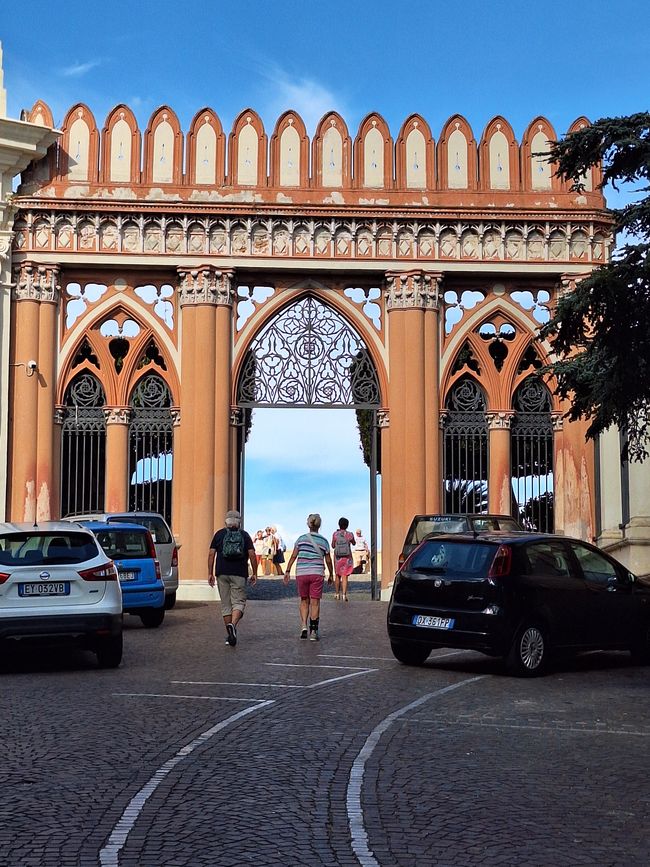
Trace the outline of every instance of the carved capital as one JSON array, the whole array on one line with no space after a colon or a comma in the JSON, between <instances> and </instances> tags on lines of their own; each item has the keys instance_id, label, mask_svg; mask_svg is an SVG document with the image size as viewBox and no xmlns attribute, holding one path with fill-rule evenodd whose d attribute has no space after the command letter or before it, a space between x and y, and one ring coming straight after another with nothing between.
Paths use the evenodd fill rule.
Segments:
<instances>
[{"instance_id":1,"label":"carved capital","mask_svg":"<svg viewBox=\"0 0 650 867\"><path fill-rule=\"evenodd\" d=\"M59 425L63 425L65 420L67 407L60 405L56 405L54 412L54 417L53 415L54 424Z\"/></svg>"},{"instance_id":2,"label":"carved capital","mask_svg":"<svg viewBox=\"0 0 650 867\"><path fill-rule=\"evenodd\" d=\"M514 415L514 411L488 411L485 414L489 430L509 430L511 427L512 419Z\"/></svg>"},{"instance_id":3,"label":"carved capital","mask_svg":"<svg viewBox=\"0 0 650 867\"><path fill-rule=\"evenodd\" d=\"M440 429L444 429L449 412L448 410L441 410L439 413L439 425Z\"/></svg>"},{"instance_id":4,"label":"carved capital","mask_svg":"<svg viewBox=\"0 0 650 867\"><path fill-rule=\"evenodd\" d=\"M12 232L3 232L0 228L0 264L8 259L11 245Z\"/></svg>"},{"instance_id":5,"label":"carved capital","mask_svg":"<svg viewBox=\"0 0 650 867\"><path fill-rule=\"evenodd\" d=\"M234 276L234 270L220 270L209 264L195 269L178 268L179 280L180 305L201 304L232 306L235 299Z\"/></svg>"},{"instance_id":6,"label":"carved capital","mask_svg":"<svg viewBox=\"0 0 650 867\"><path fill-rule=\"evenodd\" d=\"M231 406L230 411L230 425L235 427L240 426L244 423L244 413L243 408L235 406Z\"/></svg>"},{"instance_id":7,"label":"carved capital","mask_svg":"<svg viewBox=\"0 0 650 867\"><path fill-rule=\"evenodd\" d=\"M128 407L107 407L103 409L106 424L109 425L115 424L128 425L130 421L132 410Z\"/></svg>"},{"instance_id":8,"label":"carved capital","mask_svg":"<svg viewBox=\"0 0 650 867\"><path fill-rule=\"evenodd\" d=\"M181 411L179 407L170 407L170 413L173 427L179 427L181 419Z\"/></svg>"},{"instance_id":9,"label":"carved capital","mask_svg":"<svg viewBox=\"0 0 650 867\"><path fill-rule=\"evenodd\" d=\"M551 412L551 418L552 430L555 432L559 432L563 430L564 418L562 412Z\"/></svg>"},{"instance_id":10,"label":"carved capital","mask_svg":"<svg viewBox=\"0 0 650 867\"><path fill-rule=\"evenodd\" d=\"M440 285L443 274L416 270L401 272L386 272L386 302L387 310L398 309L428 309L439 310Z\"/></svg>"},{"instance_id":11,"label":"carved capital","mask_svg":"<svg viewBox=\"0 0 650 867\"><path fill-rule=\"evenodd\" d=\"M28 261L24 261L16 266L14 270L14 281L12 295L13 301L31 300L58 304L60 296L60 271L58 265L48 264L38 264Z\"/></svg>"},{"instance_id":12,"label":"carved capital","mask_svg":"<svg viewBox=\"0 0 650 867\"><path fill-rule=\"evenodd\" d=\"M388 429L390 426L390 414L388 409L379 409L377 412L377 427L381 429Z\"/></svg>"}]
</instances>

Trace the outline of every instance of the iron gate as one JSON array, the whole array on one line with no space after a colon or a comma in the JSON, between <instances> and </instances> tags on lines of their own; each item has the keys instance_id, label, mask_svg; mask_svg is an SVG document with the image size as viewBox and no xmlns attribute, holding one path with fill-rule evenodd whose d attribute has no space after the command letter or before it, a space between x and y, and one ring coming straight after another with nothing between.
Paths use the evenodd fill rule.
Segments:
<instances>
[{"instance_id":1,"label":"iron gate","mask_svg":"<svg viewBox=\"0 0 650 867\"><path fill-rule=\"evenodd\" d=\"M452 513L486 513L488 506L488 427L485 413L486 403L483 391L471 377L464 377L453 386L447 401L447 410L444 416L443 426L443 493L444 511Z\"/></svg>"},{"instance_id":2,"label":"iron gate","mask_svg":"<svg viewBox=\"0 0 650 867\"><path fill-rule=\"evenodd\" d=\"M511 427L511 485L518 507L520 520L526 528L552 533L554 528L553 489L553 433L551 411L551 397L547 388L536 377L529 377L518 387L513 398L514 415Z\"/></svg>"},{"instance_id":3,"label":"iron gate","mask_svg":"<svg viewBox=\"0 0 650 867\"><path fill-rule=\"evenodd\" d=\"M61 461L61 515L90 513L104 510L106 423L103 410L105 399L101 383L90 373L82 373L70 383L64 398L65 409L62 428Z\"/></svg>"},{"instance_id":4,"label":"iron gate","mask_svg":"<svg viewBox=\"0 0 650 867\"><path fill-rule=\"evenodd\" d=\"M171 394L165 381L155 374L149 374L138 383L131 396L131 415L129 433L129 510L161 512L169 524L171 521L173 456L173 423L170 408L172 403Z\"/></svg>"}]
</instances>

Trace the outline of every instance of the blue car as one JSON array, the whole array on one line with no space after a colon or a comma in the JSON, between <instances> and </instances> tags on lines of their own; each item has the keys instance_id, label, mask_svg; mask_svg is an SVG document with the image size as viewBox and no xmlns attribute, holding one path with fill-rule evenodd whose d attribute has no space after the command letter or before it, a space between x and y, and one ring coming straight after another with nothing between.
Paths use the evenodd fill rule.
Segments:
<instances>
[{"instance_id":1,"label":"blue car","mask_svg":"<svg viewBox=\"0 0 650 867\"><path fill-rule=\"evenodd\" d=\"M93 521L79 522L93 532L105 554L113 560L117 568L122 594L124 612L139 616L145 628L156 628L163 623L165 612L165 590L152 536L148 529L139 524L131 523L110 523Z\"/></svg>"}]
</instances>

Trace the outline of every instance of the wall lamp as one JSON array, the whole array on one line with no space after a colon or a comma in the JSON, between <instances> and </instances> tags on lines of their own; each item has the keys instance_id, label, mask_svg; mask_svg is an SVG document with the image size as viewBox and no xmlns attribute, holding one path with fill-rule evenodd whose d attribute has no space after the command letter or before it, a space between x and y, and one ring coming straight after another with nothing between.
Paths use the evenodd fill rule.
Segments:
<instances>
[{"instance_id":1,"label":"wall lamp","mask_svg":"<svg viewBox=\"0 0 650 867\"><path fill-rule=\"evenodd\" d=\"M30 377L36 373L38 369L38 365L36 360L31 359L26 362L21 362L12 364L9 366L16 367L24 367L27 376Z\"/></svg>"}]
</instances>

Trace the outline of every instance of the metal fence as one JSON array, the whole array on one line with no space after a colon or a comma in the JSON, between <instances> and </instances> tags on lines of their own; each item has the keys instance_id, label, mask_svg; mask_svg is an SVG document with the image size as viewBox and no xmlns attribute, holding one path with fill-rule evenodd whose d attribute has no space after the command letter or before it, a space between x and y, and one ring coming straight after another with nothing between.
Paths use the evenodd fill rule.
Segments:
<instances>
[{"instance_id":1,"label":"metal fence","mask_svg":"<svg viewBox=\"0 0 650 867\"><path fill-rule=\"evenodd\" d=\"M103 409L105 401L103 390L98 380L88 372L76 377L69 386L64 399L65 411L62 429L61 478L61 515L85 513L104 510L106 424Z\"/></svg>"},{"instance_id":2,"label":"metal fence","mask_svg":"<svg viewBox=\"0 0 650 867\"><path fill-rule=\"evenodd\" d=\"M171 523L173 458L173 424L170 408L172 401L169 389L163 378L151 373L140 380L131 397L131 416L129 432L129 464L128 469L130 510L153 511L160 513Z\"/></svg>"},{"instance_id":3,"label":"metal fence","mask_svg":"<svg viewBox=\"0 0 650 867\"><path fill-rule=\"evenodd\" d=\"M485 397L480 387L471 377L465 377L454 384L447 401L447 410L444 416L443 439L443 511L457 513L475 513L486 512L488 505L488 427L485 412L486 406Z\"/></svg>"},{"instance_id":4,"label":"metal fence","mask_svg":"<svg viewBox=\"0 0 650 867\"><path fill-rule=\"evenodd\" d=\"M519 518L526 528L553 533L554 525L553 445L553 433L551 411L551 397L545 386L536 378L530 377L521 384L515 393L513 400L514 415L511 427L511 483L514 497L517 503Z\"/></svg>"}]
</instances>

